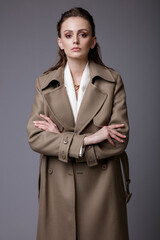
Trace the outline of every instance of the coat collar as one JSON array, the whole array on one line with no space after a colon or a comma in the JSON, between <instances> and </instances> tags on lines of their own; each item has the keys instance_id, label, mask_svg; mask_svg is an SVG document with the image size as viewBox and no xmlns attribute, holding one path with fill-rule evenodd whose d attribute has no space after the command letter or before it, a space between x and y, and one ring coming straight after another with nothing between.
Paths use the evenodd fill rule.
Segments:
<instances>
[{"instance_id":1,"label":"coat collar","mask_svg":"<svg viewBox=\"0 0 160 240\"><path fill-rule=\"evenodd\" d=\"M104 67L92 61L89 61L89 65L91 80L98 76L107 81L114 82L115 82L115 80L112 75L110 71L107 67ZM64 66L62 66L55 70L50 72L50 73L42 75L42 80L40 84L40 86L42 90L47 87L50 83L51 82L55 80L58 81L62 86L64 83Z\"/></svg>"},{"instance_id":2,"label":"coat collar","mask_svg":"<svg viewBox=\"0 0 160 240\"><path fill-rule=\"evenodd\" d=\"M44 89L53 81L58 81L60 86L54 89L49 90L44 93L44 97L54 117L59 124L67 131L73 131L80 134L83 130L88 124L103 105L108 96L107 91L102 91L93 84L92 81L97 76L103 79L108 82L114 83L115 81L109 69L102 66L93 62L89 62L90 74L90 80L88 84L87 88L85 92L78 112L77 118L75 123L71 105L68 98L66 88L64 85L64 67L60 67L58 70L53 71L46 75L42 75L41 79L39 79L40 89ZM54 95L53 93L54 90Z\"/></svg>"}]
</instances>

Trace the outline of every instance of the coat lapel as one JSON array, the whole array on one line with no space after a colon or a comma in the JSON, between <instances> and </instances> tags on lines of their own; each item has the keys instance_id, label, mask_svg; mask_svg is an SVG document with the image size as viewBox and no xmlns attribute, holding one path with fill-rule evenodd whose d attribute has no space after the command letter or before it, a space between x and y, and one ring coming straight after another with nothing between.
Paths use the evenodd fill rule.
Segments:
<instances>
[{"instance_id":1,"label":"coat lapel","mask_svg":"<svg viewBox=\"0 0 160 240\"><path fill-rule=\"evenodd\" d=\"M95 77L97 77L105 80L111 82L115 82L114 78L113 77L108 69L92 61L89 62L90 74L90 81L88 85L85 93L82 100L78 114L75 128L75 132L79 133L80 134L87 125L93 118L99 110L107 98L108 95L106 91L103 92L93 84L93 81Z\"/></svg>"},{"instance_id":2,"label":"coat lapel","mask_svg":"<svg viewBox=\"0 0 160 240\"><path fill-rule=\"evenodd\" d=\"M92 119L94 116L98 111L106 99L107 98L107 94L102 93L97 87L90 82L89 83L85 93L82 100L76 121L75 132L79 133L83 131L83 130L88 124Z\"/></svg>"},{"instance_id":3,"label":"coat lapel","mask_svg":"<svg viewBox=\"0 0 160 240\"><path fill-rule=\"evenodd\" d=\"M56 70L51 72L47 75L42 76L41 89L45 91L49 85L53 82L57 82L59 86L56 88L48 90L44 95L44 97L52 113L58 122L64 127L65 131L74 131L80 134L87 125L93 118L94 116L99 110L103 104L107 97L107 93L103 92L99 89L93 84L93 80L96 76L108 81L115 82L115 81L108 69L91 61L89 62L90 74L90 81L88 85L82 100L77 117L76 123L74 122L74 118L72 110L67 93L66 88L64 85L64 65Z\"/></svg>"},{"instance_id":4,"label":"coat lapel","mask_svg":"<svg viewBox=\"0 0 160 240\"><path fill-rule=\"evenodd\" d=\"M64 127L65 131L74 131L75 124L74 121L73 113L71 107L66 90L65 86L63 85L57 88L53 91L45 95L45 98L47 102L49 107L53 114L62 126Z\"/></svg>"},{"instance_id":5,"label":"coat lapel","mask_svg":"<svg viewBox=\"0 0 160 240\"><path fill-rule=\"evenodd\" d=\"M41 82L41 88L45 93L44 92L44 97L50 109L50 110L54 117L65 130L66 131L74 131L75 125L74 118L72 110L67 93L66 88L64 85L64 67L62 66L56 70L49 73L48 75L44 75L44 78ZM53 83L53 85L58 84L58 87L53 89L48 87L50 86L48 85L52 85ZM43 74L42 77L43 79Z\"/></svg>"}]
</instances>

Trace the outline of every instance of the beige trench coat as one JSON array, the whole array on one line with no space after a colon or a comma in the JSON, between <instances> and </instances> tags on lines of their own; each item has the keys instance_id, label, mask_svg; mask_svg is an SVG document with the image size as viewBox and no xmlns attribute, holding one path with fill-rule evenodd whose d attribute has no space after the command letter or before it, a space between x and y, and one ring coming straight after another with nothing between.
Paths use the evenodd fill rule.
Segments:
<instances>
[{"instance_id":1,"label":"beige trench coat","mask_svg":"<svg viewBox=\"0 0 160 240\"><path fill-rule=\"evenodd\" d=\"M71 107L64 84L64 66L38 78L36 82L36 95L27 127L29 144L32 149L40 154L41 158L39 181L39 211L37 235L37 240L129 240L128 233L125 188L123 182L122 172L120 160L121 153L123 153L128 143L129 127L127 113L125 90L120 75L113 70L110 70L100 65L90 61L89 65L91 77L80 107L76 123L75 123ZM117 124L124 122L125 126L118 130L127 136L123 144L115 141L115 146L113 146L106 140L99 144L87 146L83 157L79 159L79 151L85 136L95 132L105 125ZM43 131L35 127L33 123L34 120L41 120L40 113L47 115L58 127L61 133L60 134Z\"/></svg>"}]
</instances>

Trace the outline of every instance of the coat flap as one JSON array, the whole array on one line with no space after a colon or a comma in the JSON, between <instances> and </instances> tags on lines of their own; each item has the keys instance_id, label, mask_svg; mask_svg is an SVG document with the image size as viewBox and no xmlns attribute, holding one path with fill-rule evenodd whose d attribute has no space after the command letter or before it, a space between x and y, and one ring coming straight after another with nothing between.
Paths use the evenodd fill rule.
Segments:
<instances>
[{"instance_id":1,"label":"coat flap","mask_svg":"<svg viewBox=\"0 0 160 240\"><path fill-rule=\"evenodd\" d=\"M72 110L67 93L64 85L61 86L55 89L44 95L44 97L52 113L62 126L64 127L65 131L74 131L75 124Z\"/></svg>"},{"instance_id":2,"label":"coat flap","mask_svg":"<svg viewBox=\"0 0 160 240\"><path fill-rule=\"evenodd\" d=\"M88 85L85 93L82 100L79 111L77 117L75 129L76 134L77 133L81 133L82 131L93 118L95 114L96 114L103 104L106 99L108 95L107 94L102 92L93 84L92 85L91 80Z\"/></svg>"}]
</instances>

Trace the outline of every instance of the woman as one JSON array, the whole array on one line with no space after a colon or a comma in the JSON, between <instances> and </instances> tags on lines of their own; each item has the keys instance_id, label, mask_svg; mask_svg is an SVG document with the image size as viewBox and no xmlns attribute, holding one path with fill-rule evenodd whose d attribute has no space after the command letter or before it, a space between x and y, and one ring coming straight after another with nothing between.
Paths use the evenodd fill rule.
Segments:
<instances>
[{"instance_id":1,"label":"woman","mask_svg":"<svg viewBox=\"0 0 160 240\"><path fill-rule=\"evenodd\" d=\"M128 186L126 184L126 196L125 194L120 161L123 155L123 162L126 182L129 183L127 159L124 151L128 142L129 129L124 87L120 75L113 70L104 65L99 55L99 48L95 34L95 27L92 16L85 10L81 8L74 8L62 14L61 18L57 25L58 36L59 54L60 59L58 63L47 71L36 80L36 95L27 127L29 144L33 150L41 154L39 181L39 212L37 236L37 240L108 240L128 240L127 214L126 211L126 198L130 197Z\"/></svg>"}]
</instances>

